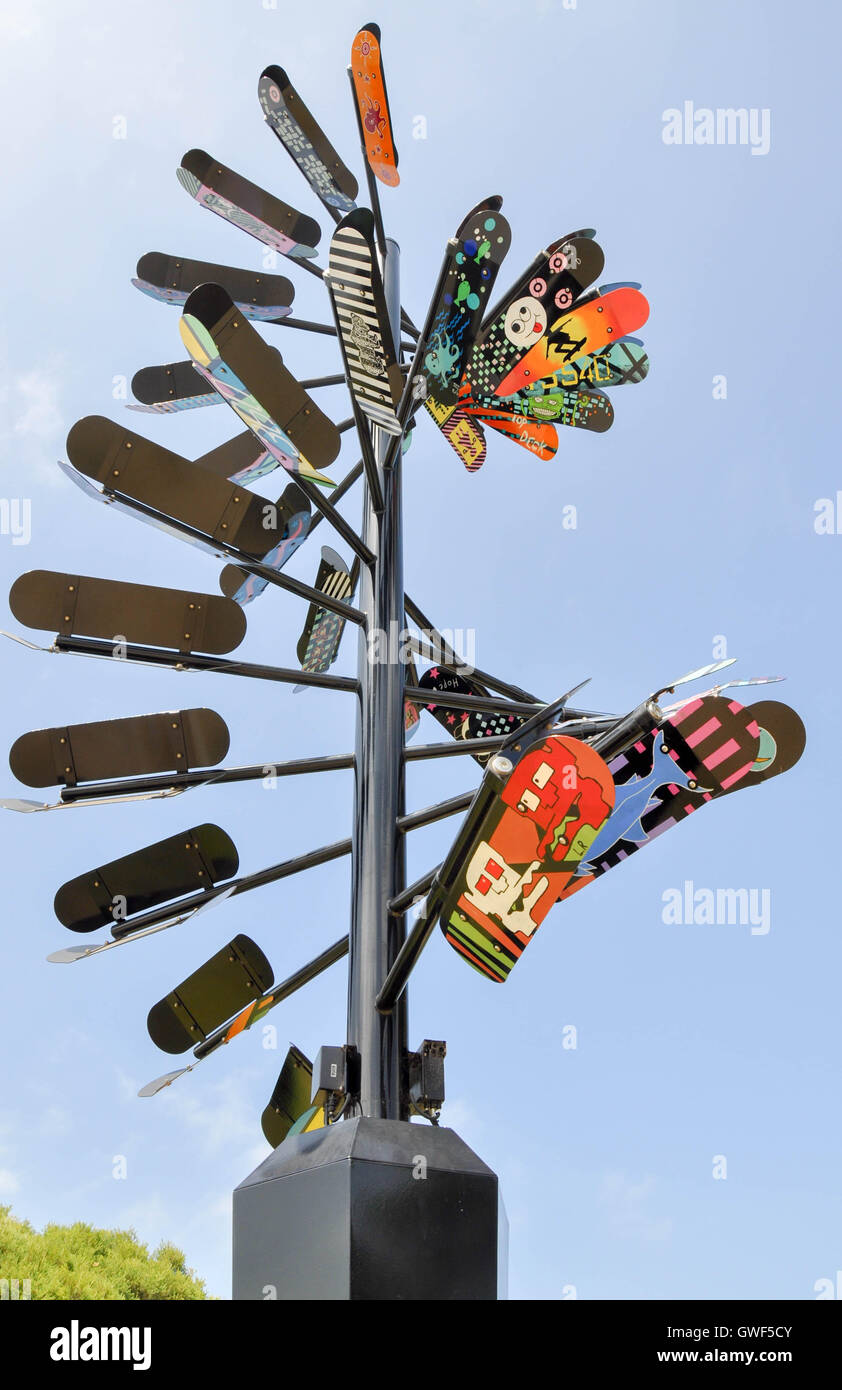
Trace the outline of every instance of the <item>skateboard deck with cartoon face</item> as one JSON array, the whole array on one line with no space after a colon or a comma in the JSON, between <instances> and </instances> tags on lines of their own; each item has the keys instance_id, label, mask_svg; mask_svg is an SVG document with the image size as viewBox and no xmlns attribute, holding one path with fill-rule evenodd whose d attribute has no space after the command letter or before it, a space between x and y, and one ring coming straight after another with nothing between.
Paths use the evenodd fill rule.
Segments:
<instances>
[{"instance_id":1,"label":"skateboard deck with cartoon face","mask_svg":"<svg viewBox=\"0 0 842 1390\"><path fill-rule=\"evenodd\" d=\"M331 240L328 269L323 278L332 302L350 390L362 411L372 422L391 434L401 434L401 428L395 412L402 394L403 379L396 352L375 247L373 214L367 209L358 209L347 215L338 225Z\"/></svg>"},{"instance_id":2,"label":"skateboard deck with cartoon face","mask_svg":"<svg viewBox=\"0 0 842 1390\"><path fill-rule=\"evenodd\" d=\"M290 314L295 292L292 283L285 277L155 252L140 257L132 284L144 293L160 302L182 306L193 289L204 283L221 284L247 318L268 322L279 321Z\"/></svg>"},{"instance_id":3,"label":"skateboard deck with cartoon face","mask_svg":"<svg viewBox=\"0 0 842 1390\"><path fill-rule=\"evenodd\" d=\"M490 322L482 327L466 364L466 375L475 394L491 395L516 364L545 333L549 320L570 309L601 273L604 265L604 255L600 246L594 240L573 234L551 244L538 271L530 270L513 288Z\"/></svg>"},{"instance_id":4,"label":"skateboard deck with cartoon face","mask_svg":"<svg viewBox=\"0 0 842 1390\"><path fill-rule=\"evenodd\" d=\"M441 913L441 928L447 940L476 970L498 983L504 981L580 864L611 813L614 803L614 785L608 766L590 746L565 736L553 735L535 741L523 751L475 833Z\"/></svg>"},{"instance_id":5,"label":"skateboard deck with cartoon face","mask_svg":"<svg viewBox=\"0 0 842 1390\"><path fill-rule=\"evenodd\" d=\"M494 400L509 408L514 418L524 418L539 423L560 425L601 433L610 428L614 419L613 406L608 396L599 391L554 387L545 391L536 389L530 393L522 392L511 398L485 398L484 404L489 407Z\"/></svg>"},{"instance_id":6,"label":"skateboard deck with cartoon face","mask_svg":"<svg viewBox=\"0 0 842 1390\"><path fill-rule=\"evenodd\" d=\"M367 161L375 176L385 185L393 187L399 185L398 154L395 146L381 51L379 26L372 22L358 32L352 44L350 69L359 111L359 118Z\"/></svg>"},{"instance_id":7,"label":"skateboard deck with cartoon face","mask_svg":"<svg viewBox=\"0 0 842 1390\"><path fill-rule=\"evenodd\" d=\"M195 149L186 152L176 173L181 186L199 203L271 248L293 259L314 258L321 234L317 223L217 161L205 151Z\"/></svg>"},{"instance_id":8,"label":"skateboard deck with cartoon face","mask_svg":"<svg viewBox=\"0 0 842 1390\"><path fill-rule=\"evenodd\" d=\"M499 396L512 396L561 369L564 364L587 355L592 356L600 352L613 342L639 329L647 321L649 309L646 299L637 288L603 286L599 290L553 320L544 334L500 381L495 393Z\"/></svg>"},{"instance_id":9,"label":"skateboard deck with cartoon face","mask_svg":"<svg viewBox=\"0 0 842 1390\"><path fill-rule=\"evenodd\" d=\"M230 740L226 722L213 710L199 708L31 731L17 738L10 751L9 763L13 776L30 787L73 786L79 783L167 772L182 772L215 765L227 754Z\"/></svg>"},{"instance_id":10,"label":"skateboard deck with cartoon face","mask_svg":"<svg viewBox=\"0 0 842 1390\"><path fill-rule=\"evenodd\" d=\"M354 209L358 188L357 180L343 162L293 86L286 72L276 64L265 68L258 81L258 98L267 124L287 151L320 201L328 208L343 214Z\"/></svg>"},{"instance_id":11,"label":"skateboard deck with cartoon face","mask_svg":"<svg viewBox=\"0 0 842 1390\"><path fill-rule=\"evenodd\" d=\"M286 368L278 351L269 346L238 310L221 286L205 285L194 291L186 302L180 323L182 340L199 372L223 397L239 417L256 434L272 457L290 472L298 473L329 488L336 484L316 470L330 466L340 452L341 440L338 430Z\"/></svg>"}]
</instances>

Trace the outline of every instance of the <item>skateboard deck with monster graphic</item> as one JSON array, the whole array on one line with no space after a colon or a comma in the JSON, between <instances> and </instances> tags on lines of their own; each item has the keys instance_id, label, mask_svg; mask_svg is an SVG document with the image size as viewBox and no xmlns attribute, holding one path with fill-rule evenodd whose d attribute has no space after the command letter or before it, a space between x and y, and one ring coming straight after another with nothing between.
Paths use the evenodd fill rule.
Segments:
<instances>
[{"instance_id":1,"label":"skateboard deck with monster graphic","mask_svg":"<svg viewBox=\"0 0 842 1390\"><path fill-rule=\"evenodd\" d=\"M191 828L89 871L63 884L56 893L54 909L59 921L73 931L89 932L121 922L133 914L187 894L206 889L234 875L239 867L238 851L229 836L218 826L208 823Z\"/></svg>"},{"instance_id":2,"label":"skateboard deck with monster graphic","mask_svg":"<svg viewBox=\"0 0 842 1390\"><path fill-rule=\"evenodd\" d=\"M182 340L198 370L256 435L275 460L292 473L298 473L330 488L336 484L316 470L330 466L341 450L340 432L286 368L278 351L270 346L241 314L221 286L205 285L194 291L185 304L180 324Z\"/></svg>"},{"instance_id":3,"label":"skateboard deck with monster graphic","mask_svg":"<svg viewBox=\"0 0 842 1390\"><path fill-rule=\"evenodd\" d=\"M357 33L352 45L350 71L359 111L359 119L367 161L375 176L384 184L393 187L401 183L398 171L398 155L395 145L380 44L381 34L378 24L369 23Z\"/></svg>"},{"instance_id":4,"label":"skateboard deck with monster graphic","mask_svg":"<svg viewBox=\"0 0 842 1390\"><path fill-rule=\"evenodd\" d=\"M532 266L510 292L489 323L482 327L466 364L466 375L475 393L491 395L513 367L545 333L549 320L570 309L601 273L604 265L604 255L600 246L593 239L573 236L560 239L549 247L537 271Z\"/></svg>"},{"instance_id":5,"label":"skateboard deck with monster graphic","mask_svg":"<svg viewBox=\"0 0 842 1390\"><path fill-rule=\"evenodd\" d=\"M559 370L566 363L587 355L592 356L602 351L611 343L636 331L647 321L649 310L648 302L638 289L629 287L602 286L599 290L553 320L544 334L500 381L496 389L497 396L512 396Z\"/></svg>"},{"instance_id":6,"label":"skateboard deck with monster graphic","mask_svg":"<svg viewBox=\"0 0 842 1390\"><path fill-rule=\"evenodd\" d=\"M165 365L142 368L132 378L131 388L137 403L127 403L127 408L137 412L150 413L172 413L186 409L199 408L219 404L220 398L195 368L192 361L182 361Z\"/></svg>"},{"instance_id":7,"label":"skateboard deck with monster graphic","mask_svg":"<svg viewBox=\"0 0 842 1390\"><path fill-rule=\"evenodd\" d=\"M294 483L290 483L279 500L278 509L282 513L284 534L282 538L263 558L263 563L273 569L280 571L307 537L311 519L311 508L308 500ZM242 606L254 600L268 587L268 579L252 574L237 565L227 565L221 573L219 582L222 593Z\"/></svg>"},{"instance_id":8,"label":"skateboard deck with monster graphic","mask_svg":"<svg viewBox=\"0 0 842 1390\"><path fill-rule=\"evenodd\" d=\"M264 69L258 81L258 98L267 124L287 151L316 195L327 208L343 214L354 210L359 184L341 159L293 86L286 72L275 64Z\"/></svg>"},{"instance_id":9,"label":"skateboard deck with monster graphic","mask_svg":"<svg viewBox=\"0 0 842 1390\"><path fill-rule=\"evenodd\" d=\"M150 1038L162 1050L172 1054L182 1053L206 1039L209 1034L274 984L274 975L270 963L253 940L240 933L148 1011L147 1026Z\"/></svg>"},{"instance_id":10,"label":"skateboard deck with monster graphic","mask_svg":"<svg viewBox=\"0 0 842 1390\"><path fill-rule=\"evenodd\" d=\"M195 149L186 152L176 173L181 186L199 203L271 248L293 259L314 258L321 234L317 223L217 161L205 151Z\"/></svg>"},{"instance_id":11,"label":"skateboard deck with monster graphic","mask_svg":"<svg viewBox=\"0 0 842 1390\"><path fill-rule=\"evenodd\" d=\"M320 673L328 670L336 658L345 626L345 618L312 602L309 607L303 630L297 644L296 652L302 671ZM328 546L324 545L314 587L334 598L347 601L353 593L354 581L343 560ZM298 692L307 688L295 686L294 690Z\"/></svg>"},{"instance_id":12,"label":"skateboard deck with monster graphic","mask_svg":"<svg viewBox=\"0 0 842 1390\"><path fill-rule=\"evenodd\" d=\"M508 403L495 397L482 397L478 400L466 395L460 402L460 409L484 427L490 427L543 460L554 458L558 448L558 436L553 424L531 418L528 413L507 409Z\"/></svg>"},{"instance_id":13,"label":"skateboard deck with monster graphic","mask_svg":"<svg viewBox=\"0 0 842 1390\"><path fill-rule=\"evenodd\" d=\"M529 744L515 762L498 754L489 765L511 769L463 854L457 876L441 912L441 926L447 940L476 970L497 982L504 981L584 858L609 816L614 804L614 785L608 766L590 746L565 736L552 735Z\"/></svg>"},{"instance_id":14,"label":"skateboard deck with monster graphic","mask_svg":"<svg viewBox=\"0 0 842 1390\"><path fill-rule=\"evenodd\" d=\"M444 692L470 696L484 696L489 694L484 687L441 665L436 665L425 671L416 684L431 692L431 700L423 706L454 739L461 740L512 735L524 722L526 717L500 712L460 711L436 705L434 698L435 692ZM483 766L492 754L473 754L476 761Z\"/></svg>"},{"instance_id":15,"label":"skateboard deck with monster graphic","mask_svg":"<svg viewBox=\"0 0 842 1390\"><path fill-rule=\"evenodd\" d=\"M18 738L9 752L9 763L13 776L30 787L43 787L57 785L72 786L79 783L167 772L184 772L217 764L228 752L230 740L225 721L212 710L199 708L31 731Z\"/></svg>"},{"instance_id":16,"label":"skateboard deck with monster graphic","mask_svg":"<svg viewBox=\"0 0 842 1390\"><path fill-rule=\"evenodd\" d=\"M140 257L132 284L144 293L160 302L182 305L193 290L203 283L214 283L222 286L246 317L259 321L272 322L279 321L290 314L295 292L292 283L285 277L155 252Z\"/></svg>"},{"instance_id":17,"label":"skateboard deck with monster graphic","mask_svg":"<svg viewBox=\"0 0 842 1390\"><path fill-rule=\"evenodd\" d=\"M526 419L538 424L554 424L583 429L593 432L603 432L610 428L614 419L613 405L604 392L562 388L555 386L546 390L535 389L509 398L481 397L475 405L492 413L495 406L508 412L513 420Z\"/></svg>"},{"instance_id":18,"label":"skateboard deck with monster graphic","mask_svg":"<svg viewBox=\"0 0 842 1390\"><path fill-rule=\"evenodd\" d=\"M719 697L705 696L689 701L671 713L668 720L609 763L617 790L614 811L562 896L570 896L712 800L751 783L761 756L761 731L753 707Z\"/></svg>"},{"instance_id":19,"label":"skateboard deck with monster graphic","mask_svg":"<svg viewBox=\"0 0 842 1390\"><path fill-rule=\"evenodd\" d=\"M135 500L200 533L209 542L225 543L258 560L283 539L284 519L269 500L223 478L102 417L86 417L72 427L67 439L68 456L76 469L110 490Z\"/></svg>"},{"instance_id":20,"label":"skateboard deck with monster graphic","mask_svg":"<svg viewBox=\"0 0 842 1390\"><path fill-rule=\"evenodd\" d=\"M227 654L238 646L246 633L246 618L239 606L224 597L35 569L19 577L12 586L8 603L15 618L27 627L57 632L58 636L82 636L176 650L185 653Z\"/></svg>"},{"instance_id":21,"label":"skateboard deck with monster graphic","mask_svg":"<svg viewBox=\"0 0 842 1390\"><path fill-rule=\"evenodd\" d=\"M419 379L423 378L426 408L440 430L459 405L459 390L467 361L493 288L499 268L509 248L511 237L509 225L499 210L500 199L495 196L471 211L448 245L447 270L438 299L430 318L430 328L420 353Z\"/></svg>"},{"instance_id":22,"label":"skateboard deck with monster graphic","mask_svg":"<svg viewBox=\"0 0 842 1390\"><path fill-rule=\"evenodd\" d=\"M331 240L328 269L323 277L332 301L349 387L360 408L372 422L391 434L401 434L401 428L395 413L402 394L403 379L396 352L375 247L373 214L367 209L357 209L346 216L338 225Z\"/></svg>"}]
</instances>

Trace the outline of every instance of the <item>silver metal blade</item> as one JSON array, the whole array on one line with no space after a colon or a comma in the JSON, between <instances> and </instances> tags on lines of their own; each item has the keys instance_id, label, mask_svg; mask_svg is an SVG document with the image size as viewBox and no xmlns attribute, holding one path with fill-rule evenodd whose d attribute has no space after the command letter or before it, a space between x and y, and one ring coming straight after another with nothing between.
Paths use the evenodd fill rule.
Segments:
<instances>
[{"instance_id":1,"label":"silver metal blade","mask_svg":"<svg viewBox=\"0 0 842 1390\"><path fill-rule=\"evenodd\" d=\"M737 658L728 658L699 668L683 675L672 682L656 691L650 698L657 700L659 695L672 691L677 686L706 677L734 664Z\"/></svg>"},{"instance_id":2,"label":"silver metal blade","mask_svg":"<svg viewBox=\"0 0 842 1390\"><path fill-rule=\"evenodd\" d=\"M148 1083L141 1088L138 1093L138 1097L145 1098L153 1096L170 1085L179 1077L187 1072L192 1071L193 1067L189 1066L163 1075Z\"/></svg>"}]
</instances>

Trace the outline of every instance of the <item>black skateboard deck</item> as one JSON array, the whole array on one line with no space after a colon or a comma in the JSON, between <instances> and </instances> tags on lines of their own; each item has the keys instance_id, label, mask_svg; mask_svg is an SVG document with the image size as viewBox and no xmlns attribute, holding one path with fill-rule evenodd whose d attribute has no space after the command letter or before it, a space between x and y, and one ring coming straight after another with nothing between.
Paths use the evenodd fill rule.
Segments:
<instances>
[{"instance_id":1,"label":"black skateboard deck","mask_svg":"<svg viewBox=\"0 0 842 1390\"><path fill-rule=\"evenodd\" d=\"M224 287L242 313L251 319L268 322L279 321L291 312L295 291L291 281L286 277L151 251L140 258L133 285L156 300L181 306L193 290L203 283L215 283Z\"/></svg>"},{"instance_id":2,"label":"black skateboard deck","mask_svg":"<svg viewBox=\"0 0 842 1390\"><path fill-rule=\"evenodd\" d=\"M295 89L283 68L272 64L261 74L258 85L258 98L267 124L292 158L315 194L325 206L343 214L354 208L358 190L357 180L343 162Z\"/></svg>"},{"instance_id":3,"label":"black skateboard deck","mask_svg":"<svg viewBox=\"0 0 842 1390\"><path fill-rule=\"evenodd\" d=\"M272 986L275 979L270 963L255 942L244 935L238 935L149 1010L147 1025L150 1038L161 1050L174 1054L181 1053L201 1042L220 1025Z\"/></svg>"},{"instance_id":4,"label":"black skateboard deck","mask_svg":"<svg viewBox=\"0 0 842 1390\"><path fill-rule=\"evenodd\" d=\"M135 500L201 533L206 537L235 547L258 561L283 536L283 522L277 510L273 516L271 501L223 478L215 477L207 468L186 459L104 417L86 417L73 426L67 438L67 453L74 467L109 490Z\"/></svg>"},{"instance_id":5,"label":"black skateboard deck","mask_svg":"<svg viewBox=\"0 0 842 1390\"><path fill-rule=\"evenodd\" d=\"M262 463L270 457L264 445L251 430L246 430L197 458L195 463L233 482L246 482L247 477L255 473Z\"/></svg>"},{"instance_id":6,"label":"black skateboard deck","mask_svg":"<svg viewBox=\"0 0 842 1390\"><path fill-rule=\"evenodd\" d=\"M143 368L132 378L131 389L137 403L129 403L127 408L146 413L166 413L218 404L220 398L196 369L191 360Z\"/></svg>"},{"instance_id":7,"label":"black skateboard deck","mask_svg":"<svg viewBox=\"0 0 842 1390\"><path fill-rule=\"evenodd\" d=\"M186 153L177 172L178 181L196 201L273 249L294 259L303 259L315 256L321 233L317 223L214 159L205 151L194 149Z\"/></svg>"},{"instance_id":8,"label":"black skateboard deck","mask_svg":"<svg viewBox=\"0 0 842 1390\"><path fill-rule=\"evenodd\" d=\"M418 682L419 686L430 691L430 701L423 706L455 740L463 740L510 735L525 722L525 716L506 714L502 712L461 711L439 706L434 697L436 692L457 694L476 697L488 695L487 690L477 683L441 665L436 665L424 672ZM494 755L490 752L473 754L475 760L482 766Z\"/></svg>"},{"instance_id":9,"label":"black skateboard deck","mask_svg":"<svg viewBox=\"0 0 842 1390\"><path fill-rule=\"evenodd\" d=\"M28 786L42 787L129 777L146 774L187 771L216 765L228 752L230 741L228 729L223 719L209 708L184 710L31 731L17 739L10 750L9 763L13 775Z\"/></svg>"},{"instance_id":10,"label":"black skateboard deck","mask_svg":"<svg viewBox=\"0 0 842 1390\"><path fill-rule=\"evenodd\" d=\"M189 893L199 892L233 876L239 867L237 850L229 836L218 826L207 823L182 832L80 875L62 885L55 896L54 910L61 923L73 931L89 932L121 922L134 914Z\"/></svg>"},{"instance_id":11,"label":"black skateboard deck","mask_svg":"<svg viewBox=\"0 0 842 1390\"><path fill-rule=\"evenodd\" d=\"M288 1052L269 1101L262 1114L261 1125L263 1133L269 1144L275 1148L286 1138L291 1128L304 1113L311 1108L312 1064L303 1052L293 1045Z\"/></svg>"},{"instance_id":12,"label":"black skateboard deck","mask_svg":"<svg viewBox=\"0 0 842 1390\"><path fill-rule=\"evenodd\" d=\"M243 420L287 469L312 475L318 469L329 467L340 452L341 437L334 423L321 410L286 367L280 354L269 346L238 310L221 286L205 285L193 292L186 303L180 326L183 340L194 362Z\"/></svg>"},{"instance_id":13,"label":"black skateboard deck","mask_svg":"<svg viewBox=\"0 0 842 1390\"><path fill-rule=\"evenodd\" d=\"M10 592L9 604L14 617L26 626L55 631L61 636L83 636L177 650L183 652L228 653L238 646L246 632L246 620L241 607L224 597L36 569L17 578Z\"/></svg>"},{"instance_id":14,"label":"black skateboard deck","mask_svg":"<svg viewBox=\"0 0 842 1390\"><path fill-rule=\"evenodd\" d=\"M312 602L309 607L303 630L295 650L303 671L321 673L329 669L336 658L345 626L345 618ZM329 547L324 545L314 587L336 599L349 600L353 590L353 580L343 560Z\"/></svg>"},{"instance_id":15,"label":"black skateboard deck","mask_svg":"<svg viewBox=\"0 0 842 1390\"><path fill-rule=\"evenodd\" d=\"M328 270L324 277L333 306L350 389L360 408L372 422L392 434L401 434L401 428L395 413L403 389L403 378L398 362L375 248L374 217L368 209L357 209L340 222L331 240Z\"/></svg>"},{"instance_id":16,"label":"black skateboard deck","mask_svg":"<svg viewBox=\"0 0 842 1390\"><path fill-rule=\"evenodd\" d=\"M263 558L263 563L276 570L280 571L307 537L311 520L311 510L309 501L294 483L289 483L277 505L282 514L283 538ZM227 565L221 573L219 582L222 593L241 605L250 602L265 590L269 581L262 576L252 574L238 565Z\"/></svg>"}]
</instances>

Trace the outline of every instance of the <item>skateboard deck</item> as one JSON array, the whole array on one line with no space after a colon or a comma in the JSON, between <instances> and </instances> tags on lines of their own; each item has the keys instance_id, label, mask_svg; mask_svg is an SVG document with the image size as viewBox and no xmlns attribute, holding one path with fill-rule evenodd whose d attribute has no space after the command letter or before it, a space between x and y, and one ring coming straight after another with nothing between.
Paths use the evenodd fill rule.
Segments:
<instances>
[{"instance_id":1,"label":"skateboard deck","mask_svg":"<svg viewBox=\"0 0 842 1390\"><path fill-rule=\"evenodd\" d=\"M554 319L544 334L500 381L496 389L497 396L511 396L558 370L567 362L600 352L611 343L639 329L648 319L649 307L644 296L636 288L603 286L597 292Z\"/></svg>"},{"instance_id":2,"label":"skateboard deck","mask_svg":"<svg viewBox=\"0 0 842 1390\"><path fill-rule=\"evenodd\" d=\"M401 183L398 171L398 155L394 142L393 129L382 61L379 25L370 23L357 33L352 45L350 71L359 111L359 119L366 158L375 176L385 185L393 187Z\"/></svg>"},{"instance_id":3,"label":"skateboard deck","mask_svg":"<svg viewBox=\"0 0 842 1390\"><path fill-rule=\"evenodd\" d=\"M591 389L638 383L647 377L649 367L649 359L641 340L628 336L597 353L581 357L565 363L552 374L528 388L524 394L528 396L535 392L555 390L559 388L574 389L581 387Z\"/></svg>"},{"instance_id":4,"label":"skateboard deck","mask_svg":"<svg viewBox=\"0 0 842 1390\"><path fill-rule=\"evenodd\" d=\"M486 438L480 421L474 418L460 406L449 416L440 430L469 472L476 471L482 466L487 454Z\"/></svg>"},{"instance_id":5,"label":"skateboard deck","mask_svg":"<svg viewBox=\"0 0 842 1390\"><path fill-rule=\"evenodd\" d=\"M468 359L502 261L509 248L511 237L509 225L499 210L499 198L494 197L472 210L448 245L448 269L430 320L430 329L421 351L419 377L423 377L426 390L425 407L441 429L459 404L459 389Z\"/></svg>"},{"instance_id":6,"label":"skateboard deck","mask_svg":"<svg viewBox=\"0 0 842 1390\"><path fill-rule=\"evenodd\" d=\"M221 400L219 396L195 368L192 361L181 361L165 365L142 368L133 377L131 387L137 403L128 403L128 409L145 413L171 413L182 410L215 405Z\"/></svg>"},{"instance_id":7,"label":"skateboard deck","mask_svg":"<svg viewBox=\"0 0 842 1390\"><path fill-rule=\"evenodd\" d=\"M310 503L293 482L284 491L278 505L283 514L283 538L263 558L263 563L279 572L307 537L311 519ZM221 592L241 606L252 601L268 587L268 579L252 574L237 565L228 565L221 571L220 582Z\"/></svg>"},{"instance_id":8,"label":"skateboard deck","mask_svg":"<svg viewBox=\"0 0 842 1390\"><path fill-rule=\"evenodd\" d=\"M67 439L68 454L74 467L110 490L116 491L202 533L205 538L233 546L252 558L261 560L266 551L283 539L284 520L269 500L213 474L208 470L102 417L87 417L73 425Z\"/></svg>"},{"instance_id":9,"label":"skateboard deck","mask_svg":"<svg viewBox=\"0 0 842 1390\"><path fill-rule=\"evenodd\" d=\"M719 697L703 696L682 705L668 720L609 763L617 790L614 811L562 896L567 897L624 860L712 800L748 784L761 756L761 735L753 707Z\"/></svg>"},{"instance_id":10,"label":"skateboard deck","mask_svg":"<svg viewBox=\"0 0 842 1390\"><path fill-rule=\"evenodd\" d=\"M545 421L593 432L604 432L610 428L614 420L613 406L609 398L601 391L585 389L572 389L555 386L546 390L536 389L509 399L516 408L516 413L522 412L537 421Z\"/></svg>"},{"instance_id":11,"label":"skateboard deck","mask_svg":"<svg viewBox=\"0 0 842 1390\"><path fill-rule=\"evenodd\" d=\"M554 458L558 448L558 436L553 424L533 419L527 414L505 408L508 404L495 397L482 397L478 400L466 395L460 403L460 408L484 427L490 427L543 460Z\"/></svg>"},{"instance_id":12,"label":"skateboard deck","mask_svg":"<svg viewBox=\"0 0 842 1390\"><path fill-rule=\"evenodd\" d=\"M534 741L521 754L465 851L457 877L441 913L441 926L447 940L474 968L496 982L505 981L565 885L570 880L610 814L614 803L614 786L608 766L594 749L572 738L554 735Z\"/></svg>"},{"instance_id":13,"label":"skateboard deck","mask_svg":"<svg viewBox=\"0 0 842 1390\"><path fill-rule=\"evenodd\" d=\"M159 302L182 305L192 290L205 283L215 283L222 286L246 317L259 321L271 322L280 320L290 314L295 292L293 285L286 277L156 252L150 252L140 258L132 285Z\"/></svg>"},{"instance_id":14,"label":"skateboard deck","mask_svg":"<svg viewBox=\"0 0 842 1390\"><path fill-rule=\"evenodd\" d=\"M361 410L372 422L391 434L400 434L402 430L395 413L403 388L403 378L397 358L375 247L373 214L367 209L358 209L347 215L338 225L331 240L328 269L324 278L333 306L349 387Z\"/></svg>"},{"instance_id":15,"label":"skateboard deck","mask_svg":"<svg viewBox=\"0 0 842 1390\"><path fill-rule=\"evenodd\" d=\"M212 1032L274 983L274 976L270 963L253 940L240 933L153 1007L148 1014L147 1027L151 1039L160 1049L172 1054L182 1053L201 1042Z\"/></svg>"},{"instance_id":16,"label":"skateboard deck","mask_svg":"<svg viewBox=\"0 0 842 1390\"><path fill-rule=\"evenodd\" d=\"M484 687L441 665L430 667L420 678L417 684L431 692L431 700L423 706L454 739L461 740L510 735L525 722L526 717L498 712L460 711L438 706L433 698L436 691L472 696L484 696L489 694ZM492 754L473 754L476 762L483 766Z\"/></svg>"},{"instance_id":17,"label":"skateboard deck","mask_svg":"<svg viewBox=\"0 0 842 1390\"><path fill-rule=\"evenodd\" d=\"M328 670L336 658L345 626L345 618L312 602L309 607L303 630L297 645L296 652L302 671L321 673ZM329 546L323 546L314 587L336 599L349 600L353 591L353 580L343 560ZM308 688L295 686L295 692Z\"/></svg>"},{"instance_id":18,"label":"skateboard deck","mask_svg":"<svg viewBox=\"0 0 842 1390\"><path fill-rule=\"evenodd\" d=\"M264 70L258 82L258 98L267 124L287 151L314 192L324 205L343 214L353 210L358 190L357 180L343 162L295 89L284 69L272 64Z\"/></svg>"},{"instance_id":19,"label":"skateboard deck","mask_svg":"<svg viewBox=\"0 0 842 1390\"><path fill-rule=\"evenodd\" d=\"M311 1107L312 1063L301 1050L293 1045L288 1052L269 1101L263 1112L261 1123L263 1134L274 1149L287 1137L291 1128Z\"/></svg>"},{"instance_id":20,"label":"skateboard deck","mask_svg":"<svg viewBox=\"0 0 842 1390\"><path fill-rule=\"evenodd\" d=\"M259 477L274 467L274 461L270 464L272 457L251 430L246 430L198 457L194 462L231 481L247 484L250 479Z\"/></svg>"},{"instance_id":21,"label":"skateboard deck","mask_svg":"<svg viewBox=\"0 0 842 1390\"><path fill-rule=\"evenodd\" d=\"M205 889L233 876L239 867L237 850L230 838L219 826L207 823L189 829L87 872L63 884L55 895L54 909L59 921L73 931L89 932L121 922L131 915L184 895Z\"/></svg>"},{"instance_id":22,"label":"skateboard deck","mask_svg":"<svg viewBox=\"0 0 842 1390\"><path fill-rule=\"evenodd\" d=\"M196 709L95 722L28 732L16 740L9 753L10 768L16 779L33 788L57 785L73 786L79 783L167 772L181 772L214 766L227 754L230 741L227 727L223 719L211 709Z\"/></svg>"},{"instance_id":23,"label":"skateboard deck","mask_svg":"<svg viewBox=\"0 0 842 1390\"><path fill-rule=\"evenodd\" d=\"M269 346L241 315L222 288L208 284L191 293L179 324L183 341L196 366L283 467L331 488L336 484L316 470L330 466L340 452L341 438L337 429L286 368L278 351Z\"/></svg>"},{"instance_id":24,"label":"skateboard deck","mask_svg":"<svg viewBox=\"0 0 842 1390\"><path fill-rule=\"evenodd\" d=\"M18 621L29 627L56 631L61 636L82 636L154 646L183 652L228 653L238 646L246 633L246 618L239 606L224 597L36 569L17 578L9 594L9 607Z\"/></svg>"},{"instance_id":25,"label":"skateboard deck","mask_svg":"<svg viewBox=\"0 0 842 1390\"><path fill-rule=\"evenodd\" d=\"M806 732L803 722L795 711L784 703L776 701L758 701L747 707L758 726L760 739L757 757L749 770L734 787L728 788L728 792L756 785L789 770L799 761L806 745Z\"/></svg>"},{"instance_id":26,"label":"skateboard deck","mask_svg":"<svg viewBox=\"0 0 842 1390\"><path fill-rule=\"evenodd\" d=\"M531 267L510 292L489 323L481 328L466 365L466 374L475 393L493 394L501 381L539 338L546 332L548 321L569 310L601 273L604 265L604 252L593 239L568 236L552 244L537 272Z\"/></svg>"},{"instance_id":27,"label":"skateboard deck","mask_svg":"<svg viewBox=\"0 0 842 1390\"><path fill-rule=\"evenodd\" d=\"M176 173L181 186L199 203L271 248L293 259L314 258L321 234L317 223L217 161L205 151L194 149L185 154Z\"/></svg>"}]
</instances>

